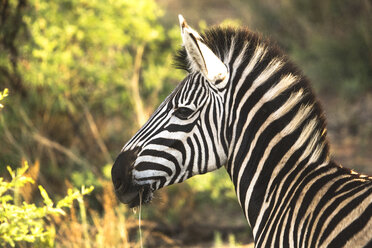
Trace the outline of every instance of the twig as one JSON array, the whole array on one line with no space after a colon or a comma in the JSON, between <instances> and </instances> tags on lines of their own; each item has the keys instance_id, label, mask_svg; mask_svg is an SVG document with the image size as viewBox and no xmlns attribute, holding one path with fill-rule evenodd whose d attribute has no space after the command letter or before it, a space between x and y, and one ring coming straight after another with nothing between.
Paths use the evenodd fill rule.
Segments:
<instances>
[{"instance_id":1,"label":"twig","mask_svg":"<svg viewBox=\"0 0 372 248\"><path fill-rule=\"evenodd\" d=\"M69 149L56 142L49 139L43 136L38 133L35 133L31 136L38 142L48 147L50 147L64 154L70 159L76 163L83 166L84 168L89 169L95 170L95 168L91 166L89 166L89 163L85 160L77 155ZM96 175L99 175L97 171L94 171Z\"/></svg>"},{"instance_id":2,"label":"twig","mask_svg":"<svg viewBox=\"0 0 372 248\"><path fill-rule=\"evenodd\" d=\"M111 164L113 163L112 157L110 155L106 145L105 144L99 132L96 124L92 115L89 110L84 103L83 105L84 113L90 129L98 145L106 160L106 163Z\"/></svg>"},{"instance_id":3,"label":"twig","mask_svg":"<svg viewBox=\"0 0 372 248\"><path fill-rule=\"evenodd\" d=\"M4 129L4 133L9 142L16 148L23 158L24 158L29 161L30 160L26 153L23 149L21 145L19 145L15 139L12 134L9 130L3 116L1 114L1 123Z\"/></svg>"},{"instance_id":4,"label":"twig","mask_svg":"<svg viewBox=\"0 0 372 248\"><path fill-rule=\"evenodd\" d=\"M139 84L140 72L145 45L144 44L140 44L137 48L135 57L133 73L131 81L131 85L130 88L132 92L132 95L136 112L137 122L138 125L141 126L146 122L147 118L146 113L143 106L143 102L140 95L139 88Z\"/></svg>"}]
</instances>

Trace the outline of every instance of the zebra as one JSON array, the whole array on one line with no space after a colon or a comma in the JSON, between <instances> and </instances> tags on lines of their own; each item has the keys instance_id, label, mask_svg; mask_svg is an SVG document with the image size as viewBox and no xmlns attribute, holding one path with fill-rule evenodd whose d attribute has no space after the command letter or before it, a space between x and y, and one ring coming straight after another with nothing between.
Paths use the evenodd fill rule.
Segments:
<instances>
[{"instance_id":1,"label":"zebra","mask_svg":"<svg viewBox=\"0 0 372 248\"><path fill-rule=\"evenodd\" d=\"M111 172L116 195L120 201L132 207L139 205L141 196L144 203L150 202L154 191L171 184L180 183L194 175L207 173L224 166L233 182L238 200L252 231L256 247L372 247L372 178L342 167L331 159L324 113L310 86L308 80L280 49L259 35L243 27L213 27L200 34L190 27L180 14L179 19L183 46L175 56L176 67L188 71L187 75L157 109L143 126L125 145L116 159Z\"/></svg>"}]
</instances>

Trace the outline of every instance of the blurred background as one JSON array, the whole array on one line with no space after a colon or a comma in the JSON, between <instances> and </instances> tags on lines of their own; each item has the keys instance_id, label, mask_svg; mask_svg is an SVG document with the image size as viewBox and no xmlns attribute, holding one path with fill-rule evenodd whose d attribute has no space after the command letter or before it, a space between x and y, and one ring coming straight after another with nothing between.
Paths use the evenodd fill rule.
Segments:
<instances>
[{"instance_id":1,"label":"blurred background","mask_svg":"<svg viewBox=\"0 0 372 248\"><path fill-rule=\"evenodd\" d=\"M25 160L31 164L27 174L44 187L52 199L59 200L69 187L94 186L94 191L85 198L84 210L87 217L82 216L81 204L74 207L62 218L47 222L56 229L55 247L139 247L138 216L140 211L135 212L118 203L112 190L110 172L112 164L122 147L185 75L185 72L172 68L172 56L181 45L177 15L181 13L192 27L199 31L217 24L243 25L261 33L282 48L310 80L326 112L331 149L334 159L346 167L372 175L372 3L368 0L227 0L183 1L161 0L0 0L0 91L9 88L9 96L0 102L5 106L0 111L0 176L9 179L5 166L20 167ZM145 247L239 247L252 242L250 230L236 199L232 184L225 171L221 170L194 178L182 184L171 186L158 191L152 204L142 208L142 239ZM22 196L25 201L37 203L42 199L36 187L27 185L28 189Z\"/></svg>"}]
</instances>

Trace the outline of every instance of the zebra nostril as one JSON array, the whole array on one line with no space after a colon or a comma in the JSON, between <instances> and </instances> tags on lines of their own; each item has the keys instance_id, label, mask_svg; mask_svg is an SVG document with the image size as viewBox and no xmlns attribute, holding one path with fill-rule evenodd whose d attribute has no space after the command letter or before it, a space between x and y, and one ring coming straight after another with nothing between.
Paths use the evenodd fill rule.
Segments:
<instances>
[{"instance_id":1,"label":"zebra nostril","mask_svg":"<svg viewBox=\"0 0 372 248\"><path fill-rule=\"evenodd\" d=\"M140 148L136 148L134 149L121 152L115 161L115 162L112 168L111 173L113 184L116 191L120 191L121 193L125 193L126 191L132 187L132 173L133 165L135 161L140 150Z\"/></svg>"},{"instance_id":2,"label":"zebra nostril","mask_svg":"<svg viewBox=\"0 0 372 248\"><path fill-rule=\"evenodd\" d=\"M123 185L120 179L115 179L113 178L114 189L116 190L120 190L118 189L121 188Z\"/></svg>"}]
</instances>

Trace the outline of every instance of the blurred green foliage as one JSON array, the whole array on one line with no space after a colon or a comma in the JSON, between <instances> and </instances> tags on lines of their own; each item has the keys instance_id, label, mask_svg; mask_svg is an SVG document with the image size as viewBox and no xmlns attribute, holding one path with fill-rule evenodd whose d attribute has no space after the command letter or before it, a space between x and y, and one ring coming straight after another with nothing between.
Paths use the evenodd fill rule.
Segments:
<instances>
[{"instance_id":1,"label":"blurred green foliage","mask_svg":"<svg viewBox=\"0 0 372 248\"><path fill-rule=\"evenodd\" d=\"M55 204L50 198L45 189L40 185L38 187L44 203L42 206L37 206L33 203L28 203L24 201L20 202L20 191L28 183L34 184L34 180L30 177L25 175L28 168L28 164L24 162L24 166L14 171L8 166L7 168L11 178L11 182L6 182L3 177L0 177L0 245L5 247L9 245L12 247L19 246L26 243L30 243L34 246L43 247L54 247L55 228L51 221L51 217L66 214L63 208L70 209L75 200L82 202L83 196L92 192L93 187L88 188L82 187L81 191L74 189L69 189L66 196L60 200Z\"/></svg>"},{"instance_id":2,"label":"blurred green foliage","mask_svg":"<svg viewBox=\"0 0 372 248\"><path fill-rule=\"evenodd\" d=\"M229 176L224 168L212 173L208 173L204 175L195 176L187 181L187 184L197 192L199 193L197 196L201 203L204 202L208 204L212 203L207 201L210 200L215 203L224 204L228 204L229 200L236 201L236 195L234 190L232 186L233 185L231 181Z\"/></svg>"},{"instance_id":3,"label":"blurred green foliage","mask_svg":"<svg viewBox=\"0 0 372 248\"><path fill-rule=\"evenodd\" d=\"M349 97L349 99L360 97L360 95L372 90L372 2L367 0L358 0L354 1L344 0L304 0L300 1L292 0L265 0L261 1L245 1L245 6L249 7L253 16L254 26L278 42L300 66L310 78L312 83L320 92L335 96L339 95Z\"/></svg>"},{"instance_id":4,"label":"blurred green foliage","mask_svg":"<svg viewBox=\"0 0 372 248\"><path fill-rule=\"evenodd\" d=\"M95 1L74 0L62 1L29 1L29 9L23 19L32 39L19 49L25 64L20 66L25 82L31 86L40 86L47 87L50 93L49 97L55 98L56 108L61 109L70 108L73 113L78 110L75 105L74 98L79 97L89 102L103 104L104 110L109 111L124 102L130 100L129 92L124 89L129 86L133 71L134 58L138 46L147 46L146 59L152 60L143 64L144 73L153 73L157 71L159 82L154 81L146 85L148 90L161 86L164 80L163 73L159 72L160 68L154 60L163 66L169 58L168 53L160 49L152 49L162 42L171 40L157 21L162 12L157 7L153 1L126 1L122 0L116 1L99 0ZM104 97L115 90L121 91L117 98Z\"/></svg>"}]
</instances>

